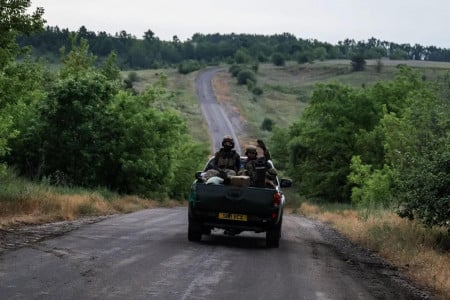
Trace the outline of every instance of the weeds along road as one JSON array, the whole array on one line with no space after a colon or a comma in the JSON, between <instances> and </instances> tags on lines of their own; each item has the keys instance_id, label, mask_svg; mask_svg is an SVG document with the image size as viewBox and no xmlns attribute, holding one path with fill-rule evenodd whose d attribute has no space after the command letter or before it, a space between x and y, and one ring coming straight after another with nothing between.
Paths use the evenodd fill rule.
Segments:
<instances>
[{"instance_id":1,"label":"weeds along road","mask_svg":"<svg viewBox=\"0 0 450 300\"><path fill-rule=\"evenodd\" d=\"M7 299L418 299L426 297L413 288L397 274L375 257L337 237L334 232L322 224L294 215L286 215L279 249L266 249L264 234L244 233L237 236L226 236L220 231L214 231L197 243L187 242L187 210L183 207L169 209L151 209L108 218L96 223L83 226L62 236L42 241L32 246L5 252L0 258L0 299Z\"/></svg>"},{"instance_id":2,"label":"weeds along road","mask_svg":"<svg viewBox=\"0 0 450 300\"><path fill-rule=\"evenodd\" d=\"M187 240L187 207L153 209L99 219L99 222L78 226L72 231L62 230L60 237L55 230L44 239L40 238L21 247L0 252L0 299L235 299L427 299L428 295L414 287L395 270L371 253L348 242L324 224L296 215L284 215L280 248L266 249L265 244L265 234L245 233L235 236L225 236L221 230L214 230L210 236L203 236L201 243L192 243ZM231 125L227 122L217 121L226 114L212 100L211 77L219 70L215 69L201 73L197 80L199 96L205 98L202 108L213 133L214 148L219 149L222 135L231 134L232 128L220 126L216 123ZM33 236L39 235L39 231L33 231Z\"/></svg>"}]
</instances>

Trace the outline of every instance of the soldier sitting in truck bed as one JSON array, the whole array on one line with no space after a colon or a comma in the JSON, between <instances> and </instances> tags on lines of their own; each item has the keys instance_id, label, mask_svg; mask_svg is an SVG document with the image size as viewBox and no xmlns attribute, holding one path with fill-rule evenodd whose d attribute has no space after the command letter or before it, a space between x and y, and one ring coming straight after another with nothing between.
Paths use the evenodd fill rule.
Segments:
<instances>
[{"instance_id":1,"label":"soldier sitting in truck bed","mask_svg":"<svg viewBox=\"0 0 450 300\"><path fill-rule=\"evenodd\" d=\"M240 154L233 149L235 145L234 141L232 137L228 135L223 137L222 144L222 148L215 153L214 157L211 161L207 168L207 171L204 177L205 181L210 178L215 177L220 177L224 179L224 183L229 183L229 177L236 175L240 168Z\"/></svg>"},{"instance_id":2,"label":"soldier sitting in truck bed","mask_svg":"<svg viewBox=\"0 0 450 300\"><path fill-rule=\"evenodd\" d=\"M259 158L257 155L257 148L253 145L247 145L245 154L248 159L244 169L239 170L239 175L246 175L250 177L250 186L276 188L276 180L277 172L273 165L268 162L270 158L270 153L262 140L257 140L258 146L263 150L264 156Z\"/></svg>"}]
</instances>

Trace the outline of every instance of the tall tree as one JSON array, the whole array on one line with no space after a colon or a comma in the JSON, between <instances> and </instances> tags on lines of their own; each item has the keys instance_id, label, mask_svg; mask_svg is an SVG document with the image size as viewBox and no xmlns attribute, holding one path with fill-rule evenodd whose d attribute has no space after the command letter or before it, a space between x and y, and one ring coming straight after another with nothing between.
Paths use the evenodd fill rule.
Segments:
<instances>
[{"instance_id":1,"label":"tall tree","mask_svg":"<svg viewBox=\"0 0 450 300\"><path fill-rule=\"evenodd\" d=\"M357 90L337 84L321 84L316 87L312 96L310 106L306 108L300 120L293 125L290 130L290 137L289 148L291 160L291 176L299 182L300 187L306 195L322 197L337 201L348 201L350 197L350 188L348 184L347 177L350 171L349 167L351 159L356 151L357 133L362 130L371 130L375 125L378 118L374 105L363 91Z\"/></svg>"},{"instance_id":2,"label":"tall tree","mask_svg":"<svg viewBox=\"0 0 450 300\"><path fill-rule=\"evenodd\" d=\"M13 63L17 56L23 52L16 42L16 37L20 34L29 34L33 32L41 30L45 21L42 18L44 10L38 7L31 15L26 13L26 9L31 5L31 2L26 0L0 0L0 125L0 159L9 152L8 141L19 133L14 127L15 117L13 112L25 111L26 105L24 101L22 110L16 109L18 104L25 94L32 93L32 86L22 87L23 82L27 82L29 78L34 76L34 68L27 70ZM4 169L4 165L0 163L0 174Z\"/></svg>"},{"instance_id":3,"label":"tall tree","mask_svg":"<svg viewBox=\"0 0 450 300\"><path fill-rule=\"evenodd\" d=\"M30 34L34 32L42 30L45 22L42 18L44 12L43 8L38 7L32 14L27 14L26 11L31 5L31 0L0 0L0 70L4 68L8 61L16 57L21 52L15 40L18 34Z\"/></svg>"}]
</instances>

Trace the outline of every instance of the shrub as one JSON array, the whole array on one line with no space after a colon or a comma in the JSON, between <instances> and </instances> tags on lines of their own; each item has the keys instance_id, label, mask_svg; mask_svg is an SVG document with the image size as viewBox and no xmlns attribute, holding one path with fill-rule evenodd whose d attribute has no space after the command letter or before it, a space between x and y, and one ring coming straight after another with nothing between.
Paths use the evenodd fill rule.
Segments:
<instances>
[{"instance_id":1,"label":"shrub","mask_svg":"<svg viewBox=\"0 0 450 300\"><path fill-rule=\"evenodd\" d=\"M188 60L181 62L178 66L178 72L181 74L186 74L199 70L202 66L203 65L199 62L195 60Z\"/></svg>"},{"instance_id":2,"label":"shrub","mask_svg":"<svg viewBox=\"0 0 450 300\"><path fill-rule=\"evenodd\" d=\"M256 76L254 72L248 69L243 69L245 70L241 70L237 75L237 80L238 84L243 85L248 83L248 81L252 81L252 82L256 83Z\"/></svg>"},{"instance_id":3,"label":"shrub","mask_svg":"<svg viewBox=\"0 0 450 300\"><path fill-rule=\"evenodd\" d=\"M127 77L130 82L132 83L138 81L139 78L137 73L135 71L131 71L133 72L128 73L128 77Z\"/></svg>"},{"instance_id":4,"label":"shrub","mask_svg":"<svg viewBox=\"0 0 450 300\"><path fill-rule=\"evenodd\" d=\"M352 70L355 72L358 71L364 71L366 64L366 62L364 56L361 54L356 54L352 56L351 61Z\"/></svg>"},{"instance_id":5,"label":"shrub","mask_svg":"<svg viewBox=\"0 0 450 300\"><path fill-rule=\"evenodd\" d=\"M285 64L285 60L284 56L280 53L274 53L272 56L272 61L274 65L279 66L284 66Z\"/></svg>"},{"instance_id":6,"label":"shrub","mask_svg":"<svg viewBox=\"0 0 450 300\"><path fill-rule=\"evenodd\" d=\"M243 49L238 49L240 50L237 50L234 57L235 57L235 62L239 64L243 64L251 62L252 58L248 53L247 51Z\"/></svg>"},{"instance_id":7,"label":"shrub","mask_svg":"<svg viewBox=\"0 0 450 300\"><path fill-rule=\"evenodd\" d=\"M236 77L238 74L242 69L242 67L240 65L234 64L230 66L229 71L233 77Z\"/></svg>"},{"instance_id":8,"label":"shrub","mask_svg":"<svg viewBox=\"0 0 450 300\"><path fill-rule=\"evenodd\" d=\"M257 96L259 96L263 94L263 89L261 87L255 86L252 91L253 94Z\"/></svg>"},{"instance_id":9,"label":"shrub","mask_svg":"<svg viewBox=\"0 0 450 300\"><path fill-rule=\"evenodd\" d=\"M274 125L274 121L272 119L268 118L264 118L264 119L261 125L261 129L264 130L268 131L272 131Z\"/></svg>"},{"instance_id":10,"label":"shrub","mask_svg":"<svg viewBox=\"0 0 450 300\"><path fill-rule=\"evenodd\" d=\"M256 73L258 72L259 68L259 64L260 63L256 62L255 63L251 65L251 70L252 70Z\"/></svg>"},{"instance_id":11,"label":"shrub","mask_svg":"<svg viewBox=\"0 0 450 300\"><path fill-rule=\"evenodd\" d=\"M310 51L305 51L301 52L298 52L296 56L296 59L299 64L308 63L309 63L313 62L314 58L314 56L312 52Z\"/></svg>"}]
</instances>

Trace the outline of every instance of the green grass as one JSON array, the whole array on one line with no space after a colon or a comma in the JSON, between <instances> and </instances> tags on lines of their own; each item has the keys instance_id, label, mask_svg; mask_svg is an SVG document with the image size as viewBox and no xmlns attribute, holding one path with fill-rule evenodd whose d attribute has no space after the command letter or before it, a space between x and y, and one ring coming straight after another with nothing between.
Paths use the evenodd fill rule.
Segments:
<instances>
[{"instance_id":1,"label":"green grass","mask_svg":"<svg viewBox=\"0 0 450 300\"><path fill-rule=\"evenodd\" d=\"M133 85L136 91L141 92L145 90L150 85L156 84L160 79L162 75L167 77L167 83L166 88L175 95L169 105L180 113L185 119L192 135L198 141L206 144L209 143L209 136L204 134L207 130L207 125L199 108L197 98L195 86L195 78L198 73L194 72L185 75L178 73L177 69L160 69L156 70L142 70L134 71L137 75L138 79ZM126 71L122 72L122 77L126 78L130 72Z\"/></svg>"},{"instance_id":2,"label":"green grass","mask_svg":"<svg viewBox=\"0 0 450 300\"><path fill-rule=\"evenodd\" d=\"M246 86L240 86L236 84L236 79L228 75L228 82L231 92L231 97L246 121L250 137L267 137L271 134L260 130L260 126L265 117L272 119L278 127L287 128L300 117L303 111L307 106L312 92L316 84L336 82L357 88L370 86L380 81L392 80L397 72L397 66L402 63L418 69L423 75L425 80L434 80L450 72L450 63L429 62L421 61L397 61L381 60L382 67L377 71L377 60L368 60L366 68L363 72L351 72L350 60L333 60L300 65L290 61L283 67L278 67L271 64L260 64L257 76L257 85L263 88L264 93L260 96L254 96L248 91Z\"/></svg>"},{"instance_id":3,"label":"green grass","mask_svg":"<svg viewBox=\"0 0 450 300\"><path fill-rule=\"evenodd\" d=\"M316 84L323 83L337 82L354 87L366 87L374 84L379 81L392 80L395 75L399 64L409 65L421 71L426 80L433 80L448 73L450 69L450 63L440 62L414 61L401 61L381 60L382 66L380 72L377 71L378 60L367 60L367 65L365 70L361 72L351 72L350 60L330 60L326 61L318 61L308 64L298 64L294 62L287 62L286 66L280 67L269 64L260 64L257 76L257 85L263 89L262 96L254 96L245 86L237 85L237 80L227 72L220 74L221 80L225 81L228 86L231 100L244 121L247 134L244 138L269 138L272 133L261 130L261 125L264 119L268 118L274 121L275 126L286 128L299 119L303 111L307 106L312 92ZM196 140L205 144L209 144L208 130L201 111L198 105L195 86L195 78L199 72L193 72L186 75L179 74L176 68L170 69L148 70L135 71L139 80L133 84L136 91L142 91L150 84L155 84L163 73L167 78L167 89L176 95L170 105L181 113L185 118L191 133ZM123 72L122 76L126 78L129 72Z\"/></svg>"}]
</instances>

